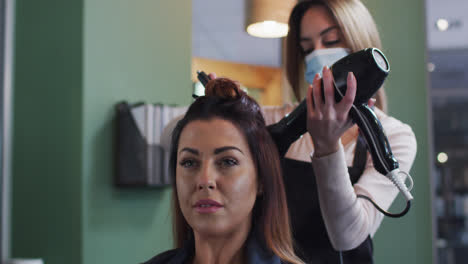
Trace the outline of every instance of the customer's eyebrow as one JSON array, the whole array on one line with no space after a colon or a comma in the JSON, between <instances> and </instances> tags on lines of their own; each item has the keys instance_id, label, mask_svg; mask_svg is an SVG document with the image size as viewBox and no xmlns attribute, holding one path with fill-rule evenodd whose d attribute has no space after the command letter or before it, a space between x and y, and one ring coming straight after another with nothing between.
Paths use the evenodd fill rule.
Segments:
<instances>
[{"instance_id":1,"label":"customer's eyebrow","mask_svg":"<svg viewBox=\"0 0 468 264\"><path fill-rule=\"evenodd\" d=\"M214 150L214 154L218 154L225 151L232 150L236 150L242 153L243 154L244 154L240 149L234 146L225 146L223 147L217 148Z\"/></svg>"},{"instance_id":2,"label":"customer's eyebrow","mask_svg":"<svg viewBox=\"0 0 468 264\"><path fill-rule=\"evenodd\" d=\"M197 150L192 148L184 147L186 148L182 148L179 152L179 154L183 152L184 151L186 151L195 155L199 155L201 153Z\"/></svg>"}]
</instances>

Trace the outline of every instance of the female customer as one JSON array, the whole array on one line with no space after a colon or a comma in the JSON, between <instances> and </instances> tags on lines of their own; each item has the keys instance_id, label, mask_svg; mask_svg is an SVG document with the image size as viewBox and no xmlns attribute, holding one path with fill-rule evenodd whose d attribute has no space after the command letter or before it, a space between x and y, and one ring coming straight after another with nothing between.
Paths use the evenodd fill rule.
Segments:
<instances>
[{"instance_id":1,"label":"female customer","mask_svg":"<svg viewBox=\"0 0 468 264\"><path fill-rule=\"evenodd\" d=\"M372 263L372 237L380 226L383 216L370 202L358 198L357 194L370 197L383 209L388 209L399 192L397 188L386 178L375 170L357 126L352 124L348 115L358 85L352 73L348 75L348 89L344 99L338 103L334 101L333 78L328 66L350 53L369 47L381 48L379 35L374 22L366 7L358 0L308 0L299 2L292 11L289 22L290 31L287 37L286 58L286 73L297 100L301 100L306 96L308 103L307 128L310 136L305 135L292 144L283 160L283 172L290 213L294 239L297 243L296 252L304 261L312 263ZM398 161L402 171L409 172L416 153L416 139L410 127L396 119L385 114L386 100L382 87L376 95L375 111L383 126L393 152ZM265 107L264 111L267 124L275 123L294 109L293 104L283 107ZM323 86L325 95L320 92Z\"/></svg>"},{"instance_id":2,"label":"female customer","mask_svg":"<svg viewBox=\"0 0 468 264\"><path fill-rule=\"evenodd\" d=\"M190 106L186 114L177 124L172 134L170 165L170 173L175 176L173 199L174 236L177 249L167 251L150 260L145 264L168 263L303 263L294 254L288 216L288 211L277 150L268 133L260 108L256 102L239 89L235 83L227 79L216 79L209 82L206 88L206 96L200 97Z\"/></svg>"}]
</instances>

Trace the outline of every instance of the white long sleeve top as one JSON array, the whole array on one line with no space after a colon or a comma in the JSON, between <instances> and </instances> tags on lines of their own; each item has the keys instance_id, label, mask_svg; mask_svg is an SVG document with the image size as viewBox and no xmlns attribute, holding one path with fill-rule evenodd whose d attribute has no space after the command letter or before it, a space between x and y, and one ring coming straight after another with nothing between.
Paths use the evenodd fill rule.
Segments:
<instances>
[{"instance_id":1,"label":"white long sleeve top","mask_svg":"<svg viewBox=\"0 0 468 264\"><path fill-rule=\"evenodd\" d=\"M313 156L313 144L310 135L305 135L293 143L286 154L286 158L309 162L311 159L316 177L321 212L331 243L336 250L350 250L360 245L369 235L374 236L383 219L383 215L367 200L357 198L358 194L366 195L374 200L384 210L388 209L399 192L392 182L375 170L371 157L368 155L366 166L362 175L356 184L352 185L347 167L352 165L357 137L350 141L344 146L340 143L340 147L338 151L329 155L318 158ZM375 108L376 113L384 129L394 155L399 163L400 170L409 173L416 154L416 140L412 129L407 125ZM277 122L287 114L293 110L294 106L288 105L282 107L263 107L266 125Z\"/></svg>"}]
</instances>

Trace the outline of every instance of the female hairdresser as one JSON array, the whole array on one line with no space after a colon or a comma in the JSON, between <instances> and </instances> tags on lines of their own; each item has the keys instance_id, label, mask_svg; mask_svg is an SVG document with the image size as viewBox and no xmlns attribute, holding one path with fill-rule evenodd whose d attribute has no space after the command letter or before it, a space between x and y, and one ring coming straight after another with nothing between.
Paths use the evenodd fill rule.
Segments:
<instances>
[{"instance_id":1,"label":"female hairdresser","mask_svg":"<svg viewBox=\"0 0 468 264\"><path fill-rule=\"evenodd\" d=\"M220 78L210 81L205 89L206 96L199 97L189 108L186 114L177 124L172 134L170 161L170 172L174 177L173 208L174 238L177 248L158 255L145 264L169 263L173 264L200 263L244 263L257 264L304 263L294 254L286 199L278 154L275 144L269 135L259 105L247 95L232 81Z\"/></svg>"},{"instance_id":2,"label":"female hairdresser","mask_svg":"<svg viewBox=\"0 0 468 264\"><path fill-rule=\"evenodd\" d=\"M290 31L287 37L286 63L287 77L297 99L307 98L308 106L307 128L310 136L305 135L291 145L283 161L283 173L297 255L308 263L372 263L372 238L382 221L383 215L368 201L356 197L360 194L365 195L373 199L383 209L388 209L398 193L397 188L386 178L375 170L356 125L353 125L348 117L348 113L354 98L357 84L352 72L348 76L348 89L344 99L338 103L334 101L332 74L325 66L329 66L349 53L370 47L382 48L374 21L365 6L358 0L313 0L299 2L292 11L289 22ZM382 124L393 152L399 163L401 171L409 172L416 153L416 139L410 127L396 119L385 114L386 104L383 88L376 94L375 111ZM275 123L292 110L293 106L269 107L263 109L267 124ZM325 88L322 99L321 87Z\"/></svg>"}]
</instances>

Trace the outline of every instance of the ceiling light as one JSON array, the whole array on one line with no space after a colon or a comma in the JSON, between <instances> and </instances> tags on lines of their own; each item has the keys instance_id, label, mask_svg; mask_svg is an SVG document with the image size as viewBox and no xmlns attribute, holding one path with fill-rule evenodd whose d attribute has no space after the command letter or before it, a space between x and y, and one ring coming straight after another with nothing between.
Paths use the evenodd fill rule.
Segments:
<instances>
[{"instance_id":1,"label":"ceiling light","mask_svg":"<svg viewBox=\"0 0 468 264\"><path fill-rule=\"evenodd\" d=\"M288 21L290 12L296 2L295 0L252 0L248 2L248 10L246 22L246 30L250 35L263 38L278 38L286 36L288 32Z\"/></svg>"},{"instance_id":2,"label":"ceiling light","mask_svg":"<svg viewBox=\"0 0 468 264\"><path fill-rule=\"evenodd\" d=\"M448 160L448 155L444 152L440 152L437 156L437 160L439 163L443 163L442 164L447 162Z\"/></svg>"},{"instance_id":3,"label":"ceiling light","mask_svg":"<svg viewBox=\"0 0 468 264\"><path fill-rule=\"evenodd\" d=\"M445 31L449 28L450 24L448 20L444 19L443 20L442 18L437 20L436 25L439 31Z\"/></svg>"}]
</instances>

